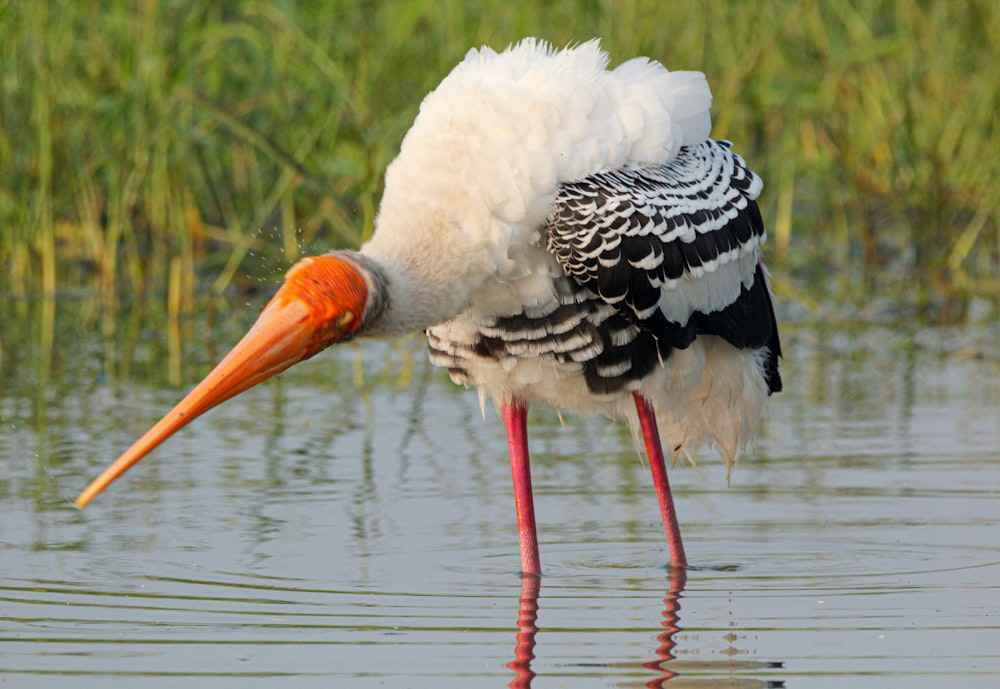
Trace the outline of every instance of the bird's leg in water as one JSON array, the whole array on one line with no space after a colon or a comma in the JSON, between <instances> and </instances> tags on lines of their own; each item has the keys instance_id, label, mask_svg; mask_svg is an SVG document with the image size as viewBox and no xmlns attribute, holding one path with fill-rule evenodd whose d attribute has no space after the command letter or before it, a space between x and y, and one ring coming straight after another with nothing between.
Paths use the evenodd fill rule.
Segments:
<instances>
[{"instance_id":1,"label":"bird's leg in water","mask_svg":"<svg viewBox=\"0 0 1000 689\"><path fill-rule=\"evenodd\" d=\"M670 552L672 566L687 567L687 562L667 474L665 463L654 412L642 395L637 392L633 394L643 435L647 455L660 508L664 529Z\"/></svg>"},{"instance_id":2,"label":"bird's leg in water","mask_svg":"<svg viewBox=\"0 0 1000 689\"><path fill-rule=\"evenodd\" d=\"M515 401L502 406L502 414L507 433L512 474L521 554L522 576L536 576L541 574L536 525L535 521L527 439L527 406Z\"/></svg>"}]
</instances>

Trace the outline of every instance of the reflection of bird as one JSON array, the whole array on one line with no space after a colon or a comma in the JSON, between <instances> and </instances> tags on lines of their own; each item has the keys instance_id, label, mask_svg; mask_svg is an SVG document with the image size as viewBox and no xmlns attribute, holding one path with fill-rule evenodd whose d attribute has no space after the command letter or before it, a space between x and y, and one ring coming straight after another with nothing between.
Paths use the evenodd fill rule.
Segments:
<instances>
[{"instance_id":1,"label":"reflection of bird","mask_svg":"<svg viewBox=\"0 0 1000 689\"><path fill-rule=\"evenodd\" d=\"M717 447L729 466L748 440L767 394L779 389L779 339L759 247L766 235L756 203L762 182L725 143L709 140L711 93L701 72L672 72L642 57L610 70L596 40L558 53L531 39L498 54L486 48L471 52L425 101L387 174L375 235L359 252L339 251L297 262L252 329L214 371L80 496L80 507L172 433L208 409L333 344L356 337L386 337L426 329L433 363L448 368L454 382L475 386L499 405L508 433L524 574L540 573L526 441L526 408L536 402L583 414L599 413L628 422L645 440L674 564L686 565L659 441L662 434L673 456L692 457L705 441Z\"/></svg>"}]
</instances>

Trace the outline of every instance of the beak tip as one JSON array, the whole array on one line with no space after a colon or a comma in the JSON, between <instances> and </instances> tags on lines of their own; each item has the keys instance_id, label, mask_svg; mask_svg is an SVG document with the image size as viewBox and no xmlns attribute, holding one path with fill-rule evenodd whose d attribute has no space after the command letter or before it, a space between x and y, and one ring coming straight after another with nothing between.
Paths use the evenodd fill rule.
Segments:
<instances>
[{"instance_id":1,"label":"beak tip","mask_svg":"<svg viewBox=\"0 0 1000 689\"><path fill-rule=\"evenodd\" d=\"M95 497L100 494L107 485L108 482L100 483L103 476L94 481L81 492L73 503L78 509L82 509L89 505Z\"/></svg>"}]
</instances>

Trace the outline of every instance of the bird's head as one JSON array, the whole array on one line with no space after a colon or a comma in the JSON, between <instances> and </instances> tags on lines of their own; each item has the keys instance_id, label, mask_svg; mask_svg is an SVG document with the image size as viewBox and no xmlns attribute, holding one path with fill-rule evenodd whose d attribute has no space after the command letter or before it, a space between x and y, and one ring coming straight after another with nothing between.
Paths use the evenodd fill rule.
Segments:
<instances>
[{"instance_id":1,"label":"bird's head","mask_svg":"<svg viewBox=\"0 0 1000 689\"><path fill-rule=\"evenodd\" d=\"M284 283L264 309L251 329L224 359L175 407L85 489L76 501L77 507L83 507L128 469L175 432L206 411L262 382L301 361L311 357L334 343L351 339L361 327L368 299L368 284L354 261L342 255L329 254L302 259L288 271Z\"/></svg>"}]
</instances>

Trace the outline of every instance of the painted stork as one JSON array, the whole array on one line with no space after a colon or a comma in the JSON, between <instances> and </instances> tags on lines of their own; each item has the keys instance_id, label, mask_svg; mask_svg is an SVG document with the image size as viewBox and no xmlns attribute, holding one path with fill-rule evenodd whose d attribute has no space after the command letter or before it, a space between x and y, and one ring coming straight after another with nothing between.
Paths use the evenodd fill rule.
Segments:
<instances>
[{"instance_id":1,"label":"painted stork","mask_svg":"<svg viewBox=\"0 0 1000 689\"><path fill-rule=\"evenodd\" d=\"M250 331L209 375L79 496L80 508L165 439L205 411L334 344L357 337L384 338L425 330L432 363L447 368L454 382L478 388L482 404L492 397L506 425L512 469L523 574L540 574L526 431L527 406L538 403L579 414L602 414L628 423L645 442L673 565L687 566L666 472L661 437L673 458L693 459L702 444L716 447L729 469L748 442L768 394L782 389L778 368L780 345L767 274L760 257L766 232L756 202L763 184L726 142L709 139L711 91L702 72L670 71L648 58L632 59L611 70L597 40L560 51L531 38L498 53L488 48L472 50L426 99L394 162L389 166L374 235L359 251L339 251L298 261Z\"/></svg>"}]
</instances>

